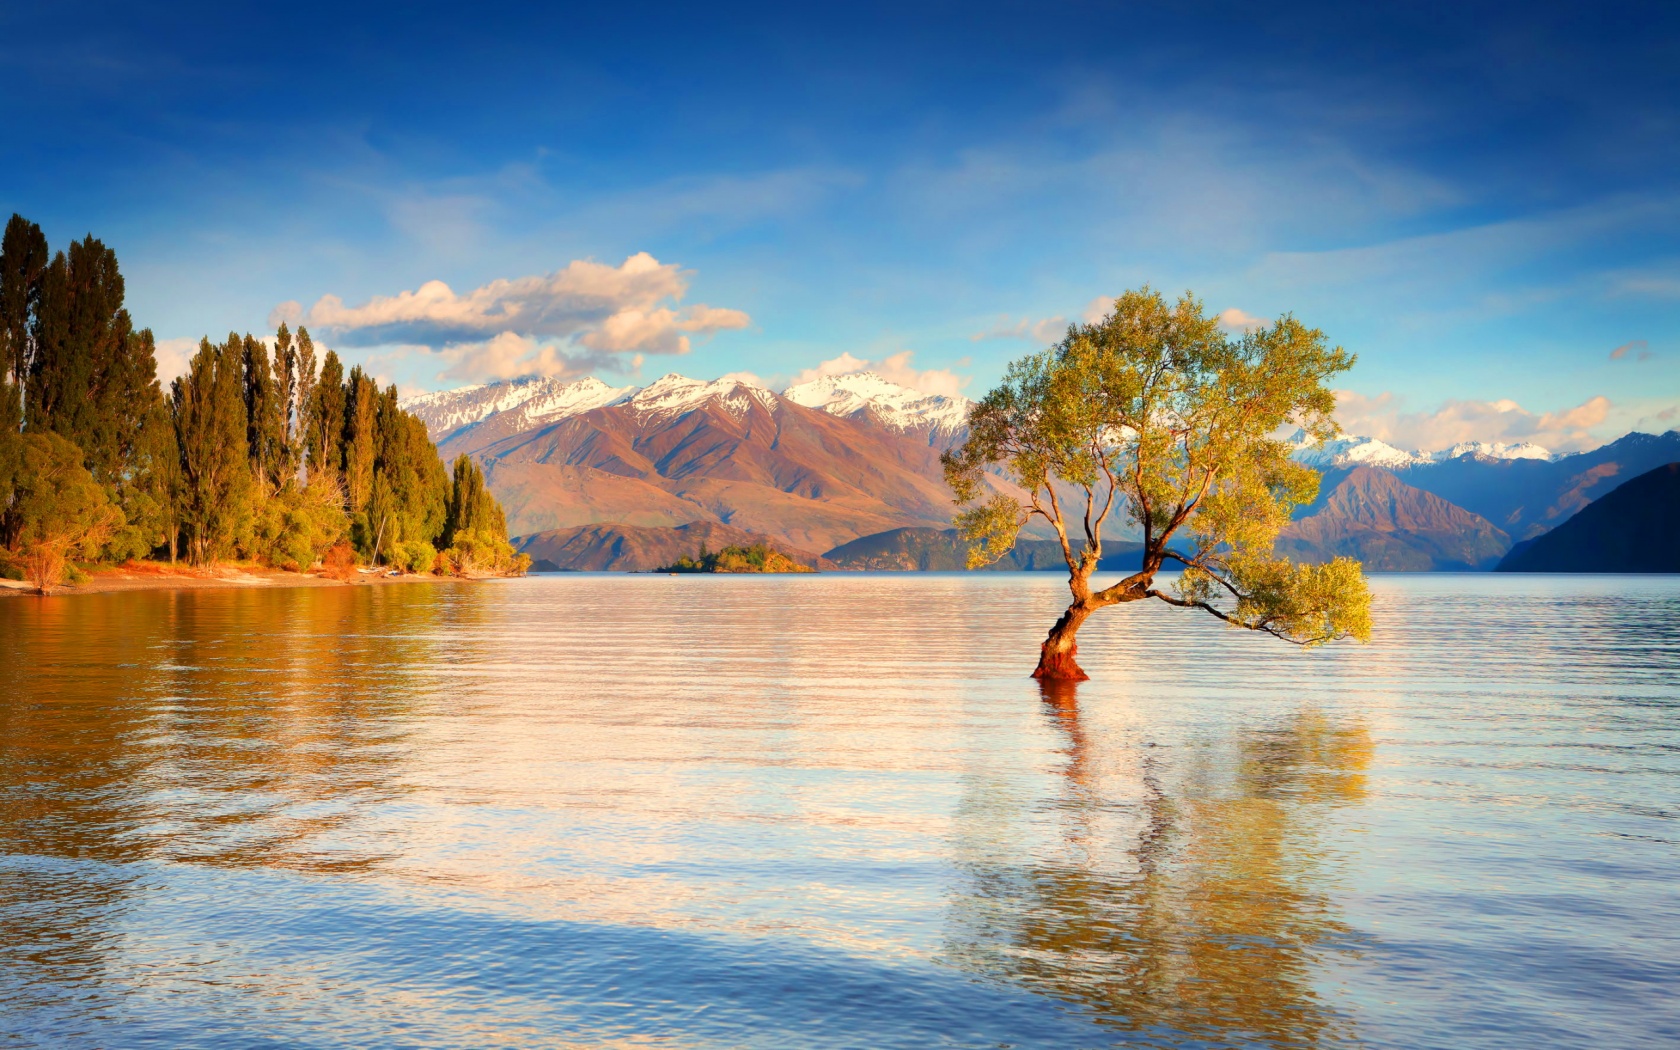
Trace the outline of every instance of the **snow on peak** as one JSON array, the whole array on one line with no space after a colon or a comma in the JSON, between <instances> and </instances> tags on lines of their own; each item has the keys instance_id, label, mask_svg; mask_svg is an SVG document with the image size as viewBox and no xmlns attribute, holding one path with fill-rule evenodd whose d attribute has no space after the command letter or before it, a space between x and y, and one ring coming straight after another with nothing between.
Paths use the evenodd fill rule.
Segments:
<instances>
[{"instance_id":1,"label":"snow on peak","mask_svg":"<svg viewBox=\"0 0 1680 1050\"><path fill-rule=\"evenodd\" d=\"M952 433L964 427L973 402L961 396L932 395L894 383L873 372L864 371L839 375L824 376L787 388L782 395L786 400L838 416L851 416L869 409L884 424L900 431L928 427L938 433Z\"/></svg>"},{"instance_id":2,"label":"snow on peak","mask_svg":"<svg viewBox=\"0 0 1680 1050\"><path fill-rule=\"evenodd\" d=\"M726 377L708 382L671 373L664 376L639 391L628 399L629 406L640 414L673 415L689 412L716 398L732 414L739 416L747 412L754 400L768 409L776 406L776 396L768 390L732 377Z\"/></svg>"},{"instance_id":3,"label":"snow on peak","mask_svg":"<svg viewBox=\"0 0 1680 1050\"><path fill-rule=\"evenodd\" d=\"M1289 441L1296 448L1292 456L1298 461L1318 469L1364 465L1399 469L1444 462L1466 455L1492 460L1535 459L1552 461L1556 455L1540 446L1527 442L1511 444L1502 443L1462 442L1447 449L1431 452L1400 449L1372 437L1345 436L1320 444L1315 442L1303 431L1298 430Z\"/></svg>"},{"instance_id":4,"label":"snow on peak","mask_svg":"<svg viewBox=\"0 0 1680 1050\"><path fill-rule=\"evenodd\" d=\"M569 382L554 378L524 377L517 379L413 396L400 401L401 407L423 420L433 441L440 441L450 434L501 413L517 416L508 420L518 429L527 429L622 400L635 391L633 387L613 388L593 376Z\"/></svg>"},{"instance_id":5,"label":"snow on peak","mask_svg":"<svg viewBox=\"0 0 1680 1050\"><path fill-rule=\"evenodd\" d=\"M1365 465L1395 469L1403 469L1429 462L1430 458L1425 454L1400 449L1379 440L1367 437L1341 437L1319 444L1303 431L1298 431L1291 441L1295 448L1293 459L1319 469L1333 467Z\"/></svg>"},{"instance_id":6,"label":"snow on peak","mask_svg":"<svg viewBox=\"0 0 1680 1050\"><path fill-rule=\"evenodd\" d=\"M1551 460L1557 457L1545 448L1529 442L1510 443L1463 442L1431 455L1437 461L1445 461L1465 455L1472 455L1482 458L1500 460L1529 459Z\"/></svg>"},{"instance_id":7,"label":"snow on peak","mask_svg":"<svg viewBox=\"0 0 1680 1050\"><path fill-rule=\"evenodd\" d=\"M519 379L422 394L402 399L399 403L400 407L421 419L434 440L461 427L475 423L493 414L519 405L540 392L537 388L549 381L536 377L525 377Z\"/></svg>"}]
</instances>

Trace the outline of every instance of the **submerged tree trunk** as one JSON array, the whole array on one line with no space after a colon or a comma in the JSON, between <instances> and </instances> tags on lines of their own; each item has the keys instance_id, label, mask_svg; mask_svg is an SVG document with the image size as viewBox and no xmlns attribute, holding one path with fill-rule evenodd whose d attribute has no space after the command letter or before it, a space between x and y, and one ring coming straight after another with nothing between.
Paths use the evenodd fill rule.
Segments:
<instances>
[{"instance_id":1,"label":"submerged tree trunk","mask_svg":"<svg viewBox=\"0 0 1680 1050\"><path fill-rule=\"evenodd\" d=\"M1090 677L1077 664L1076 631L1093 610L1083 599L1071 605L1053 626L1041 648L1041 657L1032 677L1042 680L1069 681L1085 681Z\"/></svg>"}]
</instances>

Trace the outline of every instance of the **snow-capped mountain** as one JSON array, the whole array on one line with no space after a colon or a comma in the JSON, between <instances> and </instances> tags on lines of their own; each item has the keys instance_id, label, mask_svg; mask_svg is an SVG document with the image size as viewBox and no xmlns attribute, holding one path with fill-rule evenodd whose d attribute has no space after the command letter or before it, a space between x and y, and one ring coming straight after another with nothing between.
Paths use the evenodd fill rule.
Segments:
<instances>
[{"instance_id":1,"label":"snow-capped mountain","mask_svg":"<svg viewBox=\"0 0 1680 1050\"><path fill-rule=\"evenodd\" d=\"M398 405L423 421L434 441L459 428L479 421L494 413L518 406L548 388L554 381L535 377L527 377L509 381L469 386L452 390L420 394L401 399Z\"/></svg>"},{"instance_id":2,"label":"snow-capped mountain","mask_svg":"<svg viewBox=\"0 0 1680 1050\"><path fill-rule=\"evenodd\" d=\"M400 406L424 421L434 442L441 442L457 432L499 414L504 416L498 428L512 434L626 400L637 393L637 387L613 388L593 376L573 381L529 377L403 398Z\"/></svg>"},{"instance_id":3,"label":"snow-capped mountain","mask_svg":"<svg viewBox=\"0 0 1680 1050\"><path fill-rule=\"evenodd\" d=\"M766 389L729 376L708 382L670 373L628 397L627 404L639 415L674 416L696 409L715 399L736 417L743 415L755 401L767 408L774 408L777 396Z\"/></svg>"},{"instance_id":4,"label":"snow-capped mountain","mask_svg":"<svg viewBox=\"0 0 1680 1050\"><path fill-rule=\"evenodd\" d=\"M870 411L883 424L895 430L906 431L927 427L942 436L952 435L966 426L968 414L975 402L960 396L931 395L893 383L873 372L864 372L822 377L786 389L781 396L797 404L820 409L835 416L851 416Z\"/></svg>"},{"instance_id":5,"label":"snow-capped mountain","mask_svg":"<svg viewBox=\"0 0 1680 1050\"><path fill-rule=\"evenodd\" d=\"M779 397L764 387L731 376L707 382L672 373L644 387L613 387L593 377L570 381L530 377L418 395L403 400L401 406L424 421L433 440L440 443L495 416L495 432L508 435L544 426L603 407L625 403L640 416L676 416L717 399L737 417L754 401L772 410ZM931 435L946 439L960 431L974 402L959 396L931 395L896 384L872 372L825 377L788 388L779 398L845 418L870 413L879 424L900 432L926 429Z\"/></svg>"},{"instance_id":6,"label":"snow-capped mountain","mask_svg":"<svg viewBox=\"0 0 1680 1050\"><path fill-rule=\"evenodd\" d=\"M1532 459L1549 461L1559 458L1553 453L1533 443L1501 443L1463 442L1446 449L1430 452L1401 449L1374 438L1357 436L1345 436L1320 444L1315 442L1303 431L1298 431L1289 441L1295 448L1293 455L1296 460L1319 469L1336 467L1371 466L1397 470L1445 462L1465 456L1488 460Z\"/></svg>"},{"instance_id":7,"label":"snow-capped mountain","mask_svg":"<svg viewBox=\"0 0 1680 1050\"><path fill-rule=\"evenodd\" d=\"M1532 459L1550 461L1560 457L1556 454L1531 442L1504 443L1463 442L1441 451L1431 454L1434 461L1439 462L1457 458L1464 455L1472 455L1482 458L1499 460Z\"/></svg>"}]
</instances>

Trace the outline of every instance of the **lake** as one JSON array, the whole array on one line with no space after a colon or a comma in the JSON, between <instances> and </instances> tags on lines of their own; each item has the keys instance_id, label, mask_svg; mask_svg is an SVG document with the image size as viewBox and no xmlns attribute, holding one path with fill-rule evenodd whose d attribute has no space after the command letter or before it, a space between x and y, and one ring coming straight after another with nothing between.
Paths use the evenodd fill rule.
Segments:
<instances>
[{"instance_id":1,"label":"lake","mask_svg":"<svg viewBox=\"0 0 1680 1050\"><path fill-rule=\"evenodd\" d=\"M1674 1047L1680 1040L1680 578L1451 575L1374 577L1374 642L1306 651L1156 603L1104 611L1082 631L1080 659L1094 681L1044 695L1029 677L1043 633L1066 600L1065 581L1049 574L767 576L552 576L484 584L153 592L0 600L0 1045L55 1047Z\"/></svg>"}]
</instances>

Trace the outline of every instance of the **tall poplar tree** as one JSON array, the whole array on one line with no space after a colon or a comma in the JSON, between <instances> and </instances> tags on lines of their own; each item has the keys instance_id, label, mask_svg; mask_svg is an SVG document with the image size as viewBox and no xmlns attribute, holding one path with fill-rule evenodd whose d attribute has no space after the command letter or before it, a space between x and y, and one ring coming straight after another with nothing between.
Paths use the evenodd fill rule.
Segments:
<instances>
[{"instance_id":1,"label":"tall poplar tree","mask_svg":"<svg viewBox=\"0 0 1680 1050\"><path fill-rule=\"evenodd\" d=\"M250 468L243 370L245 343L237 334L230 334L227 342L219 347L203 340L186 373L172 383L171 412L179 448L181 470L179 511L192 563L203 565L233 552L251 525L253 481Z\"/></svg>"},{"instance_id":2,"label":"tall poplar tree","mask_svg":"<svg viewBox=\"0 0 1680 1050\"><path fill-rule=\"evenodd\" d=\"M359 366L352 368L345 385L343 445L343 475L348 509L352 516L365 514L372 487L377 446L377 415L379 391ZM368 536L367 543L371 547L372 536Z\"/></svg>"},{"instance_id":3,"label":"tall poplar tree","mask_svg":"<svg viewBox=\"0 0 1680 1050\"><path fill-rule=\"evenodd\" d=\"M20 426L22 389L33 358L33 320L38 307L42 275L48 263L48 244L39 226L14 213L9 221L0 244L0 372L9 375L15 397L19 398L18 413Z\"/></svg>"},{"instance_id":4,"label":"tall poplar tree","mask_svg":"<svg viewBox=\"0 0 1680 1050\"><path fill-rule=\"evenodd\" d=\"M318 477L336 485L343 477L343 435L345 427L345 397L342 365L335 352L328 350L323 361L320 375L311 393L306 451L312 483Z\"/></svg>"},{"instance_id":5,"label":"tall poplar tree","mask_svg":"<svg viewBox=\"0 0 1680 1050\"><path fill-rule=\"evenodd\" d=\"M297 436L299 429L294 418L298 381L298 354L287 325L282 323L277 331L272 359L272 384L278 403L279 416L278 443L274 474L277 486L295 481L299 460Z\"/></svg>"},{"instance_id":6,"label":"tall poplar tree","mask_svg":"<svg viewBox=\"0 0 1680 1050\"><path fill-rule=\"evenodd\" d=\"M294 438L294 450L298 465L305 465L308 459L311 428L310 422L316 382L317 363L313 343L306 328L300 325L296 337L296 387L294 395L295 413ZM310 475L314 472L313 464L308 464L307 468Z\"/></svg>"}]
</instances>

